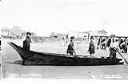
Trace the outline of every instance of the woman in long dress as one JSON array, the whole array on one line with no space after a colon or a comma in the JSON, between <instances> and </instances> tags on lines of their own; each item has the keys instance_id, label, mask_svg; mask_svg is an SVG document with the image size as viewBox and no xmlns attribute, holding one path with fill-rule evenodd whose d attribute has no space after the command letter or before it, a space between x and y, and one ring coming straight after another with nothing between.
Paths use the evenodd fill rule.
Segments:
<instances>
[{"instance_id":1,"label":"woman in long dress","mask_svg":"<svg viewBox=\"0 0 128 82\"><path fill-rule=\"evenodd\" d=\"M71 37L70 42L67 49L67 54L74 55L75 54L76 55L74 47L74 37Z\"/></svg>"},{"instance_id":2,"label":"woman in long dress","mask_svg":"<svg viewBox=\"0 0 128 82\"><path fill-rule=\"evenodd\" d=\"M95 53L95 46L93 40L95 38L91 37L90 40L88 52L89 52L90 56L93 56Z\"/></svg>"}]
</instances>

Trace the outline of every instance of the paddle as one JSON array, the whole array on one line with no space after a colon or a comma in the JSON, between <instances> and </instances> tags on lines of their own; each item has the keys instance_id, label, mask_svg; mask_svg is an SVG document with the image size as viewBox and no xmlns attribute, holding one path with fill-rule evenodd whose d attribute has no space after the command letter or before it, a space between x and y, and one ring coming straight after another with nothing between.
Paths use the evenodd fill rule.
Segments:
<instances>
[{"instance_id":1,"label":"paddle","mask_svg":"<svg viewBox=\"0 0 128 82\"><path fill-rule=\"evenodd\" d=\"M128 65L128 64L127 60L123 57L121 53L117 50L117 51L121 56L127 65Z\"/></svg>"}]
</instances>

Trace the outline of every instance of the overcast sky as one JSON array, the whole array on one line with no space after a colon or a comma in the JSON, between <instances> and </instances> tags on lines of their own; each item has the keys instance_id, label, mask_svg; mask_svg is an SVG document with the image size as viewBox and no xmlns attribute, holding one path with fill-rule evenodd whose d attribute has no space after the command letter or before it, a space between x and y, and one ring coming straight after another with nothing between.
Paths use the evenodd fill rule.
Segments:
<instances>
[{"instance_id":1,"label":"overcast sky","mask_svg":"<svg viewBox=\"0 0 128 82\"><path fill-rule=\"evenodd\" d=\"M19 26L28 31L33 31L40 35L51 32L58 32L77 31L86 31L91 30L96 31L94 30L104 29L108 31L110 33L114 33L118 35L126 35L128 36L128 11L128 0L4 0L0 2L0 26L2 27L6 27Z\"/></svg>"}]
</instances>

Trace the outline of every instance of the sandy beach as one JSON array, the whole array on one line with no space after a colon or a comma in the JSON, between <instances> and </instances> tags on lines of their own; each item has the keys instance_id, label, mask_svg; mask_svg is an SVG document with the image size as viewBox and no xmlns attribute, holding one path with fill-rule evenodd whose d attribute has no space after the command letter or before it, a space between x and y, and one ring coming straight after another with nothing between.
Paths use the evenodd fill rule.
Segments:
<instances>
[{"instance_id":1,"label":"sandy beach","mask_svg":"<svg viewBox=\"0 0 128 82\"><path fill-rule=\"evenodd\" d=\"M3 40L2 43L2 59L3 57L2 65L3 77L6 78L10 78L14 77L19 78L56 78L65 78L70 79L74 78L79 79L128 79L128 64L127 66L124 62L124 65L116 65L98 66L22 66L21 64L17 64L14 62L19 61L21 61L21 59L18 53L10 46L6 43L11 41L13 42L20 46L22 46L22 41L20 40ZM50 52L61 53L65 54L66 52L67 46L64 46L64 42L63 41L59 41L57 42L50 42L36 43L32 43L31 46L31 50L39 52ZM81 42L80 43L80 44L76 46L76 53L80 55L89 55L88 51L87 53L88 47L88 46L87 42L83 42L85 41ZM95 56L98 57L102 57L100 56L107 57L109 56L109 53L105 50L96 50L96 52ZM126 54L123 53L124 58L128 60L128 53ZM117 53L117 57L121 58L122 57L118 54Z\"/></svg>"}]
</instances>

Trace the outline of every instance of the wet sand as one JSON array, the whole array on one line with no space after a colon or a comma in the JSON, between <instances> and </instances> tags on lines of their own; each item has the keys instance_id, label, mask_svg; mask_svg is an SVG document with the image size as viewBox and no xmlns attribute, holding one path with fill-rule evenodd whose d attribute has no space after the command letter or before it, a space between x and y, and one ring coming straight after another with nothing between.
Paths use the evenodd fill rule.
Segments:
<instances>
[{"instance_id":1,"label":"wet sand","mask_svg":"<svg viewBox=\"0 0 128 82\"><path fill-rule=\"evenodd\" d=\"M3 73L3 77L6 78L16 77L17 78L64 78L69 79L74 78L79 79L128 79L128 64L127 66L124 62L124 65L116 65L98 66L23 66L20 64L16 64L15 61L20 61L21 59L17 52L11 47L6 43L10 41L11 40L6 40L2 42L3 46L2 44L3 65L2 63L3 68L2 69ZM63 42L61 41L57 42L51 43L46 42L42 43L32 43L31 46L31 50L42 52L50 52L61 53L65 53L66 51L67 46L64 46ZM88 44L84 42L81 42L76 48L76 53L80 55L89 55L88 51L87 53L88 48ZM96 52L95 56L98 57L105 56L103 57L108 57L109 53L107 51L103 50L96 50ZM18 40L14 40L12 41L19 45L22 45L22 42ZM123 55L127 60L128 62L128 52L127 54L123 54ZM118 57L122 58L121 57L118 53L117 56Z\"/></svg>"}]
</instances>

